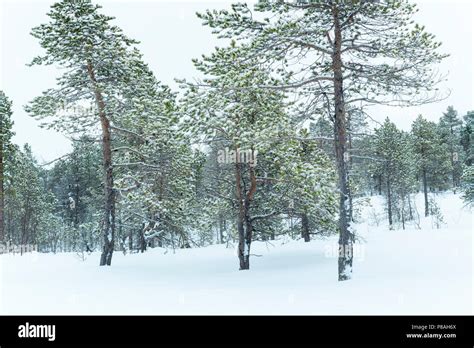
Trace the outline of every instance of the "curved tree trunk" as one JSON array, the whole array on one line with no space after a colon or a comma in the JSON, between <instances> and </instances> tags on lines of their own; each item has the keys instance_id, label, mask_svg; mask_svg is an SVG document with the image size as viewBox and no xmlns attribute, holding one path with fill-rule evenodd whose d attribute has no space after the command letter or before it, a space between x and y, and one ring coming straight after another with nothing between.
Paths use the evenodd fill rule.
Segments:
<instances>
[{"instance_id":1,"label":"curved tree trunk","mask_svg":"<svg viewBox=\"0 0 474 348\"><path fill-rule=\"evenodd\" d=\"M100 261L100 265L111 265L111 262L114 248L115 228L115 192L113 186L113 176L112 157L111 142L110 123L105 111L105 103L101 92L97 84L97 83L92 65L89 61L87 67L90 79L93 85L95 98L98 110L102 131L102 150L103 154L104 188L104 196L105 200L104 209L103 238L103 248Z\"/></svg>"}]
</instances>

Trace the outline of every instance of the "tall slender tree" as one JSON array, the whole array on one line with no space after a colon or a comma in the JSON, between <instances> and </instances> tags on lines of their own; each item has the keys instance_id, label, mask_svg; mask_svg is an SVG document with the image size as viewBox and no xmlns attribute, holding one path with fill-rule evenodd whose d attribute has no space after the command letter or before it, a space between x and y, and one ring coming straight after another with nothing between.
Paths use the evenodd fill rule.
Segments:
<instances>
[{"instance_id":1,"label":"tall slender tree","mask_svg":"<svg viewBox=\"0 0 474 348\"><path fill-rule=\"evenodd\" d=\"M12 112L11 108L12 104L3 91L0 91L0 243L3 243L5 238L5 183L6 161L11 151L11 139L13 134L12 129L13 123L11 119Z\"/></svg>"},{"instance_id":2,"label":"tall slender tree","mask_svg":"<svg viewBox=\"0 0 474 348\"><path fill-rule=\"evenodd\" d=\"M80 1L64 0L53 5L48 15L51 21L33 29L32 34L46 51L45 55L36 57L30 65L42 65L57 64L66 70L58 79L58 86L44 92L42 96L36 98L25 108L30 114L40 119L52 116L49 127L75 134L89 133L94 134L100 133L102 148L103 186L104 191L103 226L103 249L99 265L110 265L114 248L116 192L114 188L114 173L112 147L114 123L120 117L122 109L127 105L122 90L128 91L140 81L150 75L150 71L142 61L140 53L133 46L139 42L130 39L123 34L121 29L110 22L115 18L104 15L99 12L101 6L92 4L89 0Z\"/></svg>"},{"instance_id":3,"label":"tall slender tree","mask_svg":"<svg viewBox=\"0 0 474 348\"><path fill-rule=\"evenodd\" d=\"M424 196L425 216L428 216L430 211L428 195L430 186L435 187L438 182L443 183L447 181L447 176L451 171L449 151L446 145L442 143L439 131L436 123L428 121L420 115L413 123L411 133L413 137L414 145L414 150L417 161L417 167L418 175L421 179Z\"/></svg>"},{"instance_id":4,"label":"tall slender tree","mask_svg":"<svg viewBox=\"0 0 474 348\"><path fill-rule=\"evenodd\" d=\"M376 129L373 141L374 151L375 156L374 171L383 178L387 202L388 221L390 229L393 229L395 209L399 205L400 217L404 229L406 220L405 213L405 204L409 198L409 194L414 186L414 178L415 168L414 158L408 134L397 129L395 124L387 118L381 127Z\"/></svg>"},{"instance_id":5,"label":"tall slender tree","mask_svg":"<svg viewBox=\"0 0 474 348\"><path fill-rule=\"evenodd\" d=\"M466 115L464 115L463 119L463 123L461 131L461 139L460 141L463 149L464 155L464 164L468 166L472 165L474 161L474 141L473 137L474 127L474 111L468 111Z\"/></svg>"},{"instance_id":6,"label":"tall slender tree","mask_svg":"<svg viewBox=\"0 0 474 348\"><path fill-rule=\"evenodd\" d=\"M461 145L461 128L462 120L458 116L457 111L450 105L447 110L440 119L439 124L442 140L447 145L450 155L451 169L452 185L454 189L458 186L462 170Z\"/></svg>"}]
</instances>

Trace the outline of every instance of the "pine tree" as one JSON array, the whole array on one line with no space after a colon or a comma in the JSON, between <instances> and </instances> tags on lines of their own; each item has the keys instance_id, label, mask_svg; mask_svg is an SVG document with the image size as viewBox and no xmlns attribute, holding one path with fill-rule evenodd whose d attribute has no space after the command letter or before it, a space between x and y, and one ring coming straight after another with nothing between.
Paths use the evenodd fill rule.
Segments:
<instances>
[{"instance_id":1,"label":"pine tree","mask_svg":"<svg viewBox=\"0 0 474 348\"><path fill-rule=\"evenodd\" d=\"M199 161L195 157L189 141L180 131L180 116L173 92L166 86L159 83L151 73L130 85L124 96L130 101L122 107L121 116L114 126L121 136L115 143L113 153L119 154L116 164L116 183L119 205L122 217L120 224L121 231L128 230L127 237L130 242L136 233L140 250L145 251L148 244L153 245L156 241L159 246L188 247L193 243L191 232L198 221L196 217L196 198L193 168L199 168Z\"/></svg>"},{"instance_id":2,"label":"pine tree","mask_svg":"<svg viewBox=\"0 0 474 348\"><path fill-rule=\"evenodd\" d=\"M464 165L471 166L474 162L474 143L473 139L474 119L474 111L470 111L463 117L464 121L461 130L461 138L460 142L463 149L464 155Z\"/></svg>"},{"instance_id":3,"label":"pine tree","mask_svg":"<svg viewBox=\"0 0 474 348\"><path fill-rule=\"evenodd\" d=\"M103 217L103 249L99 265L110 265L114 248L116 192L114 188L114 171L112 149L112 133L114 124L120 116L122 107L127 104L123 94L128 94L137 82L147 78L150 74L149 69L142 61L140 53L134 46L137 42L126 37L120 28L110 23L114 19L99 12L100 7L87 0L83 1L64 0L53 5L48 15L52 20L33 29L32 34L46 51L45 55L37 57L30 63L41 65L56 64L67 70L58 80L58 87L44 91L42 96L36 98L25 108L30 114L40 119L54 117L49 123L49 127L75 134L90 134L101 131L104 200Z\"/></svg>"},{"instance_id":4,"label":"pine tree","mask_svg":"<svg viewBox=\"0 0 474 348\"><path fill-rule=\"evenodd\" d=\"M311 234L325 236L333 234L337 229L335 217L336 213L337 201L334 178L335 176L335 169L328 156L317 146L318 142L313 140L310 134L306 129L300 130L296 143L290 143L286 151L282 151L285 155L283 161L285 170L279 175L285 179L281 185L280 190L288 196L292 204L292 210L301 217L301 235L305 242L309 242Z\"/></svg>"},{"instance_id":5,"label":"pine tree","mask_svg":"<svg viewBox=\"0 0 474 348\"><path fill-rule=\"evenodd\" d=\"M442 140L442 142L446 144L449 150L451 159L452 182L453 188L456 188L459 184L462 169L461 146L460 144L461 140L461 126L462 122L458 115L457 111L450 105L447 110L440 119L439 124Z\"/></svg>"},{"instance_id":6,"label":"pine tree","mask_svg":"<svg viewBox=\"0 0 474 348\"><path fill-rule=\"evenodd\" d=\"M464 155L464 163L462 177L461 177L463 196L464 200L469 204L472 205L474 201L474 141L473 137L474 121L474 111L470 111L463 117L464 121L461 132L461 144L463 149Z\"/></svg>"},{"instance_id":7,"label":"pine tree","mask_svg":"<svg viewBox=\"0 0 474 348\"><path fill-rule=\"evenodd\" d=\"M257 217L251 215L258 186L257 167L257 157L268 144L269 140L273 141L278 137L278 133L284 124L279 125L278 121L284 117L282 99L282 95L275 92L248 88L267 82L267 75L255 66L250 64L228 68L241 51L234 46L226 49L218 49L209 57L204 57L202 61L194 60L195 65L198 69L208 75L206 82L220 88L238 83L244 89L231 91L227 93L216 93L212 90L199 90L194 87L188 89L185 99L186 106L191 117L189 124L191 132L195 134L204 134L207 140L222 139L219 160L232 168L235 194L234 205L236 209L239 244L238 252L241 271L250 268L250 248L253 237L255 221ZM269 216L277 212L269 212ZM258 219L264 218L263 214Z\"/></svg>"},{"instance_id":8,"label":"pine tree","mask_svg":"<svg viewBox=\"0 0 474 348\"><path fill-rule=\"evenodd\" d=\"M474 203L474 166L470 165L472 166L465 166L463 171L462 180L462 184L463 198L466 203L472 206Z\"/></svg>"},{"instance_id":9,"label":"pine tree","mask_svg":"<svg viewBox=\"0 0 474 348\"><path fill-rule=\"evenodd\" d=\"M449 156L449 151L446 145L442 143L436 123L428 121L420 115L413 123L411 133L413 137L414 145L414 150L416 158L418 175L421 179L423 189L425 206L425 216L429 216L429 203L428 194L429 186L433 187L447 182L447 176L451 169L451 164Z\"/></svg>"},{"instance_id":10,"label":"pine tree","mask_svg":"<svg viewBox=\"0 0 474 348\"><path fill-rule=\"evenodd\" d=\"M395 124L387 118L381 127L376 129L373 141L375 160L374 167L374 171L380 175L385 183L384 186L387 199L387 207L389 227L393 229L395 211L398 205L400 219L405 229L405 220L407 220L405 213L405 205L410 198L409 195L412 191L414 187L415 177L415 165L409 136L396 128Z\"/></svg>"},{"instance_id":11,"label":"pine tree","mask_svg":"<svg viewBox=\"0 0 474 348\"><path fill-rule=\"evenodd\" d=\"M0 244L4 242L5 238L5 217L4 219L5 211L5 180L9 158L11 155L12 150L11 139L13 135L12 128L13 123L11 119L12 112L11 108L12 104L3 91L0 91Z\"/></svg>"}]
</instances>

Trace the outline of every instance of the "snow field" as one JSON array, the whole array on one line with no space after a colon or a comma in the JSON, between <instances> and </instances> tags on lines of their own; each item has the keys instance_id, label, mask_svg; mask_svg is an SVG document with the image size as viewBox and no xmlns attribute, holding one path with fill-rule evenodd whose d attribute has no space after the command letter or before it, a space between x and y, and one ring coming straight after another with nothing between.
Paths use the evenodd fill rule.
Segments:
<instances>
[{"instance_id":1,"label":"snow field","mask_svg":"<svg viewBox=\"0 0 474 348\"><path fill-rule=\"evenodd\" d=\"M76 253L48 254L0 255L0 314L142 314L146 315L171 314L270 314L334 315L341 314L473 314L473 262L472 213L463 206L460 196L446 193L436 196L446 224L440 229L433 228L430 217L420 219L421 230L411 225L405 230L388 230L385 219L377 226L367 218L356 226L361 242L355 245L353 279L345 282L337 282L337 237L315 240L308 243L293 241L254 242L251 246L251 267L250 271L238 271L238 261L235 248L216 245L200 249L166 250L157 248L142 254L125 255L115 251L111 267L98 267L99 253L88 254L83 262ZM372 207L365 207L364 216L370 216L369 211L374 208L377 214L383 214L383 200L379 197L371 197ZM416 197L418 211L422 212L422 195Z\"/></svg>"}]
</instances>

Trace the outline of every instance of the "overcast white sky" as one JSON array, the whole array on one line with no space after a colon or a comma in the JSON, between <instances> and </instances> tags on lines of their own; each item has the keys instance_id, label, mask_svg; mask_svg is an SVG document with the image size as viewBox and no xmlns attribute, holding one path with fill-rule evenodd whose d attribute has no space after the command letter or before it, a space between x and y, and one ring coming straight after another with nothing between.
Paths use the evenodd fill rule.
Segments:
<instances>
[{"instance_id":1,"label":"overcast white sky","mask_svg":"<svg viewBox=\"0 0 474 348\"><path fill-rule=\"evenodd\" d=\"M190 60L211 51L219 42L195 15L195 11L202 11L208 8L228 8L233 1L222 0L192 1L162 1L158 0L140 1L124 1L100 0L95 2L103 6L102 12L116 17L116 23L130 37L141 41L140 48L146 61L161 81L172 86L174 78L191 78L197 75ZM15 142L21 145L28 141L40 162L52 160L70 151L69 140L56 132L40 129L37 121L28 116L22 106L46 89L52 87L59 72L51 67L29 67L25 65L35 56L42 53L37 41L29 35L31 28L48 20L46 14L54 1L42 0L0 0L0 35L1 39L0 54L0 87L13 101ZM448 99L438 103L412 108L375 107L369 110L373 119L382 120L388 116L401 128L409 129L412 121L419 114L423 114L427 119L437 120L448 105L453 105L462 116L469 110L474 110L473 59L474 6L471 0L418 0L419 10L416 20L443 42L442 51L452 55L439 67L442 72L449 72L447 86L452 91Z\"/></svg>"}]
</instances>

